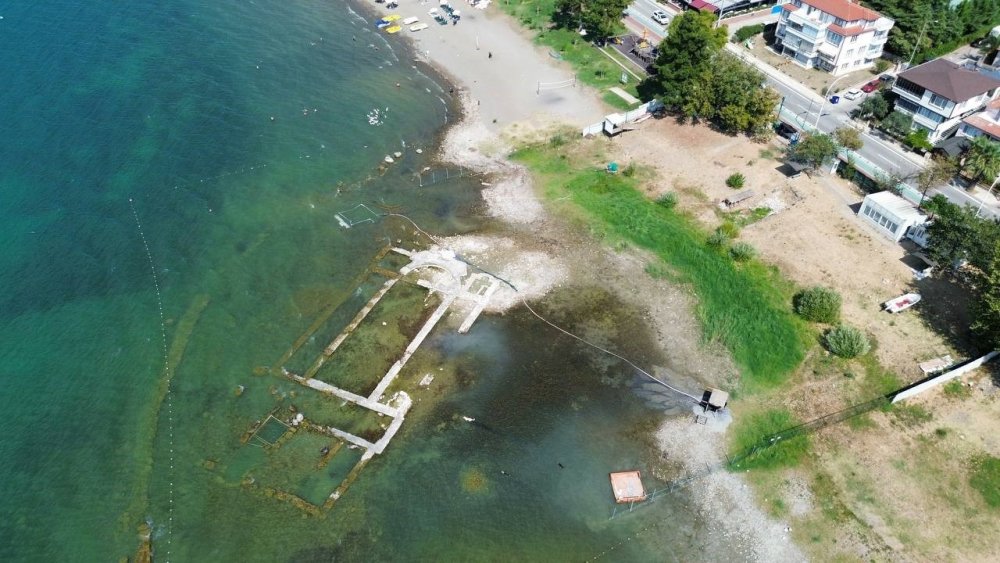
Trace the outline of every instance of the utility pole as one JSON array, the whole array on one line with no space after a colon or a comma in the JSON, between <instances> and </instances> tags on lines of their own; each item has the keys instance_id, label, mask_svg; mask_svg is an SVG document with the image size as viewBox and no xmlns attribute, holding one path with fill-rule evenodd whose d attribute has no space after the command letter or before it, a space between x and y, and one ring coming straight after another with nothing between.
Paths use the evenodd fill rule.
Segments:
<instances>
[{"instance_id":1,"label":"utility pole","mask_svg":"<svg viewBox=\"0 0 1000 563\"><path fill-rule=\"evenodd\" d=\"M827 97L831 95L835 91L834 88L835 84L845 77L849 76L849 74L845 74L834 81L826 91L826 92L823 96L823 100L820 105L814 125L814 128L818 130L818 124L822 114L825 104Z\"/></svg>"},{"instance_id":2,"label":"utility pole","mask_svg":"<svg viewBox=\"0 0 1000 563\"><path fill-rule=\"evenodd\" d=\"M928 25L932 23L930 19L930 15L926 18L919 35L907 64L907 69L911 66L914 59L919 46L922 41ZM934 20L933 23L938 23L938 20Z\"/></svg>"}]
</instances>

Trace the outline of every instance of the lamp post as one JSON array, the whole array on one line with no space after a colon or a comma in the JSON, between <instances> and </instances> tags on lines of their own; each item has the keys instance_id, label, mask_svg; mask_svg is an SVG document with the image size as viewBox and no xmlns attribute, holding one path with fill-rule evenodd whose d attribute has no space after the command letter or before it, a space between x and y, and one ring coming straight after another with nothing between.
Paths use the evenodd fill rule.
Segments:
<instances>
[{"instance_id":1,"label":"lamp post","mask_svg":"<svg viewBox=\"0 0 1000 563\"><path fill-rule=\"evenodd\" d=\"M913 60L926 31L927 27L930 23L938 23L938 19L931 22L929 15L923 24L921 31L915 44L912 52L907 64L907 69L911 66Z\"/></svg>"},{"instance_id":2,"label":"lamp post","mask_svg":"<svg viewBox=\"0 0 1000 563\"><path fill-rule=\"evenodd\" d=\"M849 73L836 79L830 86L827 90L826 94L824 94L814 125L814 129L818 129L818 124L822 114L825 104L827 97L831 92L835 91L834 88L837 82L849 75Z\"/></svg>"},{"instance_id":3,"label":"lamp post","mask_svg":"<svg viewBox=\"0 0 1000 563\"><path fill-rule=\"evenodd\" d=\"M718 28L721 24L721 20L723 16L725 10L726 9L720 5L724 2L719 1L719 5L720 3L719 11L719 15L717 19L716 26L714 27Z\"/></svg>"}]
</instances>

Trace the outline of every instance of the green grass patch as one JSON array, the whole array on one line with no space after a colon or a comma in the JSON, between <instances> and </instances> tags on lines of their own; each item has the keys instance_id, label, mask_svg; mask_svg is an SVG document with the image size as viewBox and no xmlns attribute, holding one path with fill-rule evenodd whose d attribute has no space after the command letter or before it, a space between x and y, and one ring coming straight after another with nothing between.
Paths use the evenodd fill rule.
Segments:
<instances>
[{"instance_id":1,"label":"green grass patch","mask_svg":"<svg viewBox=\"0 0 1000 563\"><path fill-rule=\"evenodd\" d=\"M551 15L555 12L556 0L502 0L504 1L493 3L502 10L513 17L527 27L536 30L543 30L550 26L551 22Z\"/></svg>"},{"instance_id":2,"label":"green grass patch","mask_svg":"<svg viewBox=\"0 0 1000 563\"><path fill-rule=\"evenodd\" d=\"M605 49L606 55L598 52L598 48L586 40L574 29L555 28L550 18L555 11L556 0L506 0L497 4L499 8L512 16L524 26L537 32L535 42L547 48L551 57L568 61L576 70L579 81L602 90L612 86L619 86L634 96L639 97L635 88L639 81L632 75L628 74L628 83L623 85L619 82L623 71L621 66L609 58L610 56L642 77L642 72L632 68L631 63L609 47ZM629 109L630 105L614 94L607 92L603 94L604 101L618 109Z\"/></svg>"},{"instance_id":3,"label":"green grass patch","mask_svg":"<svg viewBox=\"0 0 1000 563\"><path fill-rule=\"evenodd\" d=\"M854 360L862 365L864 374L859 386L861 400L871 400L897 390L902 387L903 383L895 373L885 368L880 364L875 356L876 345L873 345L872 349L866 354Z\"/></svg>"},{"instance_id":4,"label":"green grass patch","mask_svg":"<svg viewBox=\"0 0 1000 563\"><path fill-rule=\"evenodd\" d=\"M767 207L759 207L748 210L744 210L728 212L717 212L728 222L730 222L740 228L753 224L763 219L771 214L771 209Z\"/></svg>"},{"instance_id":5,"label":"green grass patch","mask_svg":"<svg viewBox=\"0 0 1000 563\"><path fill-rule=\"evenodd\" d=\"M756 260L738 263L707 245L708 234L690 217L674 209L667 209L646 198L636 187L637 180L605 173L595 165L572 165L555 150L542 144L520 149L513 156L539 174L546 193L556 197L568 196L585 211L591 225L597 222L597 229L654 253L684 281L692 286L699 299L698 314L706 340L720 342L730 351L743 374L743 385L752 389L771 388L784 381L803 359L808 333L805 325L792 314L789 303L793 288L777 274L776 270Z\"/></svg>"},{"instance_id":6,"label":"green grass patch","mask_svg":"<svg viewBox=\"0 0 1000 563\"><path fill-rule=\"evenodd\" d=\"M576 69L577 80L594 87L603 90L613 86L617 86L637 97L636 85L638 80L628 73L628 84L621 85L620 78L623 71L622 67L592 44L584 39L576 32L572 30L552 28L540 32L535 39L537 43L547 48L550 56L567 61Z\"/></svg>"},{"instance_id":7,"label":"green grass patch","mask_svg":"<svg viewBox=\"0 0 1000 563\"><path fill-rule=\"evenodd\" d=\"M971 389L962 383L962 381L957 379L947 382L943 387L943 392L946 397L956 399L964 399L971 396Z\"/></svg>"},{"instance_id":8,"label":"green grass patch","mask_svg":"<svg viewBox=\"0 0 1000 563\"><path fill-rule=\"evenodd\" d=\"M972 470L969 480L970 485L980 493L988 506L995 509L1000 509L1000 458L985 455L976 457L973 461Z\"/></svg>"},{"instance_id":9,"label":"green grass patch","mask_svg":"<svg viewBox=\"0 0 1000 563\"><path fill-rule=\"evenodd\" d=\"M932 413L922 406L914 404L910 405L896 404L890 410L895 422L902 426L907 427L919 426L928 422L933 419Z\"/></svg>"},{"instance_id":10,"label":"green grass patch","mask_svg":"<svg viewBox=\"0 0 1000 563\"><path fill-rule=\"evenodd\" d=\"M742 469L754 468L759 469L772 469L797 466L801 462L809 448L809 440L806 434L776 441L771 440L772 435L800 424L787 409L779 408L742 415L733 423L732 456L738 456L750 452L756 448L760 449L739 461L735 468Z\"/></svg>"}]
</instances>

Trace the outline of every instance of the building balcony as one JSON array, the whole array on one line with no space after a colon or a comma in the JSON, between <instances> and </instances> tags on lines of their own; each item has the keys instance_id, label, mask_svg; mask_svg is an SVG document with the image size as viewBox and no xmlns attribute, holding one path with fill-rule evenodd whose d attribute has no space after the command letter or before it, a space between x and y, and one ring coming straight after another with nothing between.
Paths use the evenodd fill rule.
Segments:
<instances>
[{"instance_id":1,"label":"building balcony","mask_svg":"<svg viewBox=\"0 0 1000 563\"><path fill-rule=\"evenodd\" d=\"M804 33L789 26L785 28L785 32L784 39L786 43L790 41L799 41L804 44L813 45L815 51L815 44L823 42L824 39Z\"/></svg>"},{"instance_id":2,"label":"building balcony","mask_svg":"<svg viewBox=\"0 0 1000 563\"><path fill-rule=\"evenodd\" d=\"M876 30L880 31L884 31L888 32L894 25L895 23L892 19L882 17L876 20L874 26Z\"/></svg>"},{"instance_id":3,"label":"building balcony","mask_svg":"<svg viewBox=\"0 0 1000 563\"><path fill-rule=\"evenodd\" d=\"M896 83L891 90L902 98L910 101L918 105L921 105L924 92L917 93L910 90L904 89L899 86L899 82Z\"/></svg>"},{"instance_id":4,"label":"building balcony","mask_svg":"<svg viewBox=\"0 0 1000 563\"><path fill-rule=\"evenodd\" d=\"M819 44L818 51L821 57L827 58L831 60L831 61L837 57L840 52L840 47L826 42L822 42L824 43Z\"/></svg>"}]
</instances>

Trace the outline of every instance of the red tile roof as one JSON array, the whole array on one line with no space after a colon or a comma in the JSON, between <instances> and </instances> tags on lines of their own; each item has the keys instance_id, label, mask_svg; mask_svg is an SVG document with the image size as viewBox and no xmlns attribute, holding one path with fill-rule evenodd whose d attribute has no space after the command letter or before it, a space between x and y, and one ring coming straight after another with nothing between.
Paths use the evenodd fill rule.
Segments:
<instances>
[{"instance_id":1,"label":"red tile roof","mask_svg":"<svg viewBox=\"0 0 1000 563\"><path fill-rule=\"evenodd\" d=\"M782 6L782 9L791 12L795 11L799 9L799 7L794 5L794 4L789 3Z\"/></svg>"},{"instance_id":2,"label":"red tile roof","mask_svg":"<svg viewBox=\"0 0 1000 563\"><path fill-rule=\"evenodd\" d=\"M702 0L692 0L689 4L690 7L700 11L708 11L714 13L718 11L717 7L709 2Z\"/></svg>"},{"instance_id":3,"label":"red tile roof","mask_svg":"<svg viewBox=\"0 0 1000 563\"><path fill-rule=\"evenodd\" d=\"M863 20L874 21L881 17L879 13L864 7L848 0L802 0L802 4L811 6L846 21Z\"/></svg>"},{"instance_id":4,"label":"red tile roof","mask_svg":"<svg viewBox=\"0 0 1000 563\"><path fill-rule=\"evenodd\" d=\"M986 133L996 139L1000 139L1000 124L990 121L979 116L978 114L975 114L966 118L962 121Z\"/></svg>"}]
</instances>

